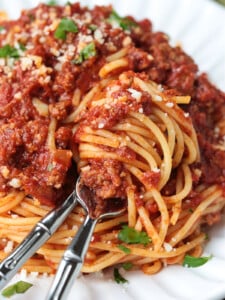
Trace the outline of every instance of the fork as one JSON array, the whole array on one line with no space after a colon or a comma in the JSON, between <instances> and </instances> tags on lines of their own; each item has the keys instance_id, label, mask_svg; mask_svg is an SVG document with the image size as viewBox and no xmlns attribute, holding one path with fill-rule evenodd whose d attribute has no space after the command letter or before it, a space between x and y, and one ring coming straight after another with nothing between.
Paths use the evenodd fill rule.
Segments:
<instances>
[{"instance_id":1,"label":"fork","mask_svg":"<svg viewBox=\"0 0 225 300\"><path fill-rule=\"evenodd\" d=\"M0 263L0 291L8 282L17 272L28 259L46 242L63 222L73 209L77 203L77 199L75 189L63 203L51 211L43 218L36 224L32 230L10 255L6 258Z\"/></svg>"},{"instance_id":2,"label":"fork","mask_svg":"<svg viewBox=\"0 0 225 300\"><path fill-rule=\"evenodd\" d=\"M76 192L78 201L87 213L86 217L83 223L75 236L65 252L62 259L60 263L54 280L49 292L47 299L50 300L62 300L66 299L68 295L75 278L79 275L81 269L84 261L85 255L87 251L96 223L104 218L108 218L115 217L123 213L125 210L124 200L116 198L112 199L107 199L107 206L104 212L100 212L99 214L93 214L92 207L93 209L93 196L91 191L86 187L82 185L79 178L76 185Z\"/></svg>"}]
</instances>

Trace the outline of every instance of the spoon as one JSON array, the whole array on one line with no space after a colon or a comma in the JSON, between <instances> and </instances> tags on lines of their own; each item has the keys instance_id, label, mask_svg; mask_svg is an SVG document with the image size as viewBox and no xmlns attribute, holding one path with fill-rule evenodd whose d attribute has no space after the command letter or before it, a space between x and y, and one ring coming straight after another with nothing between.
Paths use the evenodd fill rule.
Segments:
<instances>
[{"instance_id":1,"label":"spoon","mask_svg":"<svg viewBox=\"0 0 225 300\"><path fill-rule=\"evenodd\" d=\"M62 300L66 299L68 295L75 278L77 277L81 270L88 247L95 227L98 221L106 218L110 218L115 217L121 214L125 211L125 200L117 198L112 198L104 200L106 206L100 210L96 206L96 205L93 193L88 187L82 184L79 177L76 187L77 200L85 210L88 213L83 223L75 236L65 252L62 259L60 263L54 280L49 292L47 299L50 300Z\"/></svg>"}]
</instances>

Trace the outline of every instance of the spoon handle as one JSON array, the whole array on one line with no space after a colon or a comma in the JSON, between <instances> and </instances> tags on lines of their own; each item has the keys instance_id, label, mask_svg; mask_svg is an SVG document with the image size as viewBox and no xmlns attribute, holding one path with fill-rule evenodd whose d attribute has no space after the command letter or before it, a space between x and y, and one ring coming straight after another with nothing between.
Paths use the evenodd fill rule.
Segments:
<instances>
[{"instance_id":1,"label":"spoon handle","mask_svg":"<svg viewBox=\"0 0 225 300\"><path fill-rule=\"evenodd\" d=\"M35 225L31 232L25 238L9 256L0 263L0 289L2 289L8 282L17 272L28 259L47 241L56 230L63 222L75 206L77 202L77 197L74 191L60 206L56 208L51 211Z\"/></svg>"},{"instance_id":2,"label":"spoon handle","mask_svg":"<svg viewBox=\"0 0 225 300\"><path fill-rule=\"evenodd\" d=\"M48 295L47 300L62 300L66 299L68 295L75 278L78 276L83 264L84 258L88 248L95 226L97 222L97 219L92 219L88 214L80 228L65 252L58 268L55 278L51 287Z\"/></svg>"}]
</instances>

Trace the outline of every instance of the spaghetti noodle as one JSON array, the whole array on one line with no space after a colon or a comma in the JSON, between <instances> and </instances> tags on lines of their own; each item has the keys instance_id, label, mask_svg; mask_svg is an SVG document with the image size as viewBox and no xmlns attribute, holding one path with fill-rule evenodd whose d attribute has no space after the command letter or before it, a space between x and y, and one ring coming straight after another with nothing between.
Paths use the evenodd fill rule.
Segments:
<instances>
[{"instance_id":1,"label":"spaghetti noodle","mask_svg":"<svg viewBox=\"0 0 225 300\"><path fill-rule=\"evenodd\" d=\"M73 185L74 161L84 184L94 191L96 198L96 211L101 210L108 198L119 197L127 200L127 210L124 215L98 223L83 266L83 273L95 272L116 264L130 262L147 274L157 273L164 265L182 263L186 254L200 256L206 235L202 232L202 225L218 221L225 203L224 187L224 111L225 95L214 87L204 75L197 75L197 67L190 57L185 54L180 47L171 47L165 34L153 32L149 20L138 22L131 17L121 18L109 7L82 8L77 4L68 4L63 7L42 5L32 10L24 11L18 20L2 22L3 32L0 37L1 49L0 138L2 147L0 151L0 259L4 258L27 234L38 220L67 195ZM84 219L84 210L78 205L60 228L24 267L28 271L54 273L66 247ZM122 238L123 231L133 228L135 234L143 233L148 242L130 242ZM207 175L209 167L212 176Z\"/></svg>"}]
</instances>

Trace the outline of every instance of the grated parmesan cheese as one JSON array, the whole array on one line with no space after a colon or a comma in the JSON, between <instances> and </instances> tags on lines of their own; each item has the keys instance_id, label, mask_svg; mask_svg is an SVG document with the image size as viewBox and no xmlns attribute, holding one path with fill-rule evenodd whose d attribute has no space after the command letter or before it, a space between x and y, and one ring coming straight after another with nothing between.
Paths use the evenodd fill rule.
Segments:
<instances>
[{"instance_id":1,"label":"grated parmesan cheese","mask_svg":"<svg viewBox=\"0 0 225 300\"><path fill-rule=\"evenodd\" d=\"M167 102L166 105L167 107L172 108L174 105L175 104L171 102Z\"/></svg>"},{"instance_id":2,"label":"grated parmesan cheese","mask_svg":"<svg viewBox=\"0 0 225 300\"><path fill-rule=\"evenodd\" d=\"M138 101L140 101L142 94L141 92L132 88L129 88L126 90L132 94L130 95Z\"/></svg>"},{"instance_id":3,"label":"grated parmesan cheese","mask_svg":"<svg viewBox=\"0 0 225 300\"><path fill-rule=\"evenodd\" d=\"M172 248L171 244L164 242L164 245L163 243L164 248L166 251L167 252L171 252L173 250L173 246Z\"/></svg>"},{"instance_id":4,"label":"grated parmesan cheese","mask_svg":"<svg viewBox=\"0 0 225 300\"><path fill-rule=\"evenodd\" d=\"M154 99L156 100L154 101L162 101L163 100L161 96L159 95L155 95Z\"/></svg>"},{"instance_id":5,"label":"grated parmesan cheese","mask_svg":"<svg viewBox=\"0 0 225 300\"><path fill-rule=\"evenodd\" d=\"M6 247L5 245L4 252L7 253L8 253L12 252L14 243L12 242L14 241L8 241Z\"/></svg>"},{"instance_id":6,"label":"grated parmesan cheese","mask_svg":"<svg viewBox=\"0 0 225 300\"><path fill-rule=\"evenodd\" d=\"M14 188L19 188L21 186L21 182L20 179L16 178L14 178L9 181L9 185L13 187Z\"/></svg>"}]
</instances>

